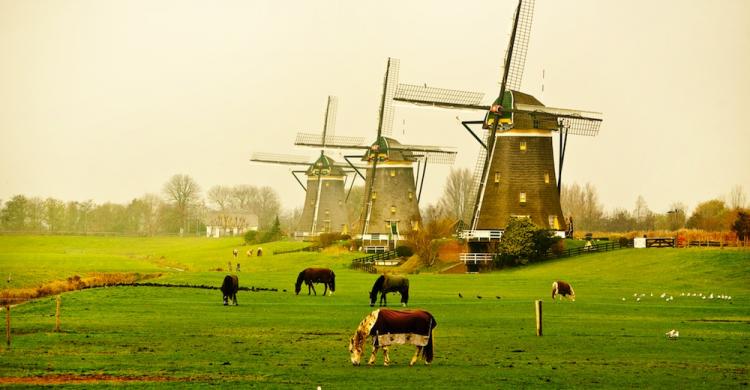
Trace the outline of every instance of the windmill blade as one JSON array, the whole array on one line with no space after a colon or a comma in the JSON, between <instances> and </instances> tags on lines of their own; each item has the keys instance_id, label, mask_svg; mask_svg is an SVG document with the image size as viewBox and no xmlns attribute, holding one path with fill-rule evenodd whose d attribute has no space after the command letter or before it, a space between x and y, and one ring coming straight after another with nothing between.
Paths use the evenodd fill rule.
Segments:
<instances>
[{"instance_id":1,"label":"windmill blade","mask_svg":"<svg viewBox=\"0 0 750 390\"><path fill-rule=\"evenodd\" d=\"M486 110L490 108L489 106L480 104L484 97L484 93L478 92L448 89L409 84L398 84L394 97L394 101L404 102L419 105L435 106L445 108Z\"/></svg>"},{"instance_id":2,"label":"windmill blade","mask_svg":"<svg viewBox=\"0 0 750 390\"><path fill-rule=\"evenodd\" d=\"M422 145L398 145L400 146L390 148L391 150L406 151L416 153L421 157L425 158L429 163L450 164L454 164L457 151L453 148L448 148L436 146Z\"/></svg>"},{"instance_id":3,"label":"windmill blade","mask_svg":"<svg viewBox=\"0 0 750 390\"><path fill-rule=\"evenodd\" d=\"M533 19L534 0L519 0L519 4L515 13L513 31L511 35L512 40L506 52L500 82L502 87L500 91L511 90L519 90L521 86L526 57L528 49L530 33Z\"/></svg>"},{"instance_id":4,"label":"windmill blade","mask_svg":"<svg viewBox=\"0 0 750 390\"><path fill-rule=\"evenodd\" d=\"M554 121L555 127L553 130L565 129L570 135L595 136L598 134L602 120L602 113L585 111L523 104L516 104L516 108L513 112L520 112L527 113L533 116L550 119Z\"/></svg>"},{"instance_id":5,"label":"windmill blade","mask_svg":"<svg viewBox=\"0 0 750 390\"><path fill-rule=\"evenodd\" d=\"M291 165L311 165L311 158L307 156L286 154L256 152L251 155L250 161L266 163L280 164Z\"/></svg>"},{"instance_id":6,"label":"windmill blade","mask_svg":"<svg viewBox=\"0 0 750 390\"><path fill-rule=\"evenodd\" d=\"M394 117L393 100L398 83L400 64L400 60L395 58L388 58L389 63L387 73L384 82L385 83L383 93L384 94L381 106L381 121L379 131L379 135L383 135L388 136L392 134Z\"/></svg>"},{"instance_id":7,"label":"windmill blade","mask_svg":"<svg viewBox=\"0 0 750 390\"><path fill-rule=\"evenodd\" d=\"M337 112L338 98L334 96L328 96L324 126L323 130L324 140L329 135L333 135L335 131L336 117Z\"/></svg>"},{"instance_id":8,"label":"windmill blade","mask_svg":"<svg viewBox=\"0 0 750 390\"><path fill-rule=\"evenodd\" d=\"M363 145L364 141L364 137L340 136L326 135L324 139L322 134L310 133L298 133L295 140L295 145L304 146L334 148L355 149L369 148L369 145Z\"/></svg>"}]
</instances>

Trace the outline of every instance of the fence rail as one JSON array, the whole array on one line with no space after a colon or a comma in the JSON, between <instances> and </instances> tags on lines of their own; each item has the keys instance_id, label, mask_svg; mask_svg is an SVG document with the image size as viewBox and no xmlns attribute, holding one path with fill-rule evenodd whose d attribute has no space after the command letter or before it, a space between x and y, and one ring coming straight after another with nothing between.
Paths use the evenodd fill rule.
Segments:
<instances>
[{"instance_id":1,"label":"fence rail","mask_svg":"<svg viewBox=\"0 0 750 390\"><path fill-rule=\"evenodd\" d=\"M632 246L632 242L627 245L622 245L618 242L608 242L604 243L588 246L567 249L558 254L553 253L550 251L540 258L544 259L548 259L570 257L584 254L610 251L630 247Z\"/></svg>"},{"instance_id":2,"label":"fence rail","mask_svg":"<svg viewBox=\"0 0 750 390\"><path fill-rule=\"evenodd\" d=\"M314 252L320 250L320 246L318 245L313 245L305 247L291 250L280 251L274 252L274 255L292 253L305 251L306 252Z\"/></svg>"}]
</instances>

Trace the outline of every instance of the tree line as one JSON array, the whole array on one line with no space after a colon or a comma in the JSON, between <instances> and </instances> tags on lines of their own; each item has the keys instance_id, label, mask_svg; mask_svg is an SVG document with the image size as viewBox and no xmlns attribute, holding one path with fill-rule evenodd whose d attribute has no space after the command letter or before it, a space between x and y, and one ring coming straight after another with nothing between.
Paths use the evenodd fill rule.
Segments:
<instances>
[{"instance_id":1,"label":"tree line","mask_svg":"<svg viewBox=\"0 0 750 390\"><path fill-rule=\"evenodd\" d=\"M607 212L600 201L596 187L590 183L583 185L574 183L562 185L560 197L563 214L566 218L572 217L576 231L595 231L618 232L667 230L674 231L685 228L712 231L729 231L742 213L747 214L747 197L741 185L735 185L724 199L712 199L699 203L690 214L685 204L678 201L672 202L668 210L663 212L656 212L650 209L644 197L639 195L635 201L633 209L616 208ZM470 222L474 199L471 195L472 176L467 168L452 169L447 179L441 198L434 204L422 206L422 215L424 220L441 219Z\"/></svg>"},{"instance_id":2,"label":"tree line","mask_svg":"<svg viewBox=\"0 0 750 390\"><path fill-rule=\"evenodd\" d=\"M96 203L91 200L66 202L53 198L28 197L23 195L16 195L0 204L0 230L8 232L69 233L81 234L102 233L149 235L185 233L190 234L204 234L208 212L215 211L247 212L258 216L259 228L263 229L272 226L281 209L278 193L270 187L257 187L248 185L226 186L215 186L208 190L207 199L203 197L200 186L190 175L176 174L165 183L160 194L146 194L125 204L108 202Z\"/></svg>"}]
</instances>

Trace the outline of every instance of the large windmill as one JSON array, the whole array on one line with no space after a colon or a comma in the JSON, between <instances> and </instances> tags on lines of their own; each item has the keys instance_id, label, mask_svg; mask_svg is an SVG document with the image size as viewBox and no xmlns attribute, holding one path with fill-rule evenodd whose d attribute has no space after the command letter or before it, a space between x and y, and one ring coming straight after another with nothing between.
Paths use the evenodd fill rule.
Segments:
<instances>
[{"instance_id":1,"label":"large windmill","mask_svg":"<svg viewBox=\"0 0 750 390\"><path fill-rule=\"evenodd\" d=\"M344 156L347 160L365 181L362 209L357 227L358 236L363 239L363 246L366 251L377 251L394 248L405 232L419 228L421 220L418 204L428 163L453 164L456 152L450 148L435 146L402 144L391 137L393 122L393 99L398 78L399 60L389 58L386 71L380 107L376 137L373 143L356 145L336 140L326 143L326 147L364 150L364 155L359 154ZM315 147L323 146L316 134L299 133L295 144ZM364 176L348 158L359 157L367 166Z\"/></svg>"},{"instance_id":2,"label":"large windmill","mask_svg":"<svg viewBox=\"0 0 750 390\"><path fill-rule=\"evenodd\" d=\"M311 164L309 157L305 156L264 153L254 153L250 161L266 163L308 167L303 170L293 170L292 174L305 191L306 195L302 213L295 233L295 237L310 238L322 233L339 232L348 233L349 223L345 205L346 196L345 189L348 174L353 172L346 163L337 162L324 153L328 142L335 142L339 144L349 144L360 145L363 141L362 137L345 137L333 135L336 120L337 98L329 95L327 102L323 126L322 134L310 134L319 140L321 148L319 157ZM307 177L306 187L296 174L304 173ZM352 175L352 184L356 177Z\"/></svg>"},{"instance_id":3,"label":"large windmill","mask_svg":"<svg viewBox=\"0 0 750 390\"><path fill-rule=\"evenodd\" d=\"M600 113L547 107L534 97L518 91L521 83L533 16L534 0L519 0L515 13L509 45L505 55L499 95L491 105L481 105L478 99L469 99L470 92L450 90L417 85L399 84L394 97L395 101L454 109L475 109L487 111L483 121L463 121L463 125L481 145L474 174L472 215L467 217L471 222L470 228L462 233L468 239L473 252L488 252L488 243L500 238L511 217L529 217L536 225L560 232L567 230L560 204L561 177L568 135L596 136L602 121ZM558 170L556 175L553 149L553 135L556 131L559 137ZM477 134L468 126L482 124L483 133Z\"/></svg>"}]
</instances>

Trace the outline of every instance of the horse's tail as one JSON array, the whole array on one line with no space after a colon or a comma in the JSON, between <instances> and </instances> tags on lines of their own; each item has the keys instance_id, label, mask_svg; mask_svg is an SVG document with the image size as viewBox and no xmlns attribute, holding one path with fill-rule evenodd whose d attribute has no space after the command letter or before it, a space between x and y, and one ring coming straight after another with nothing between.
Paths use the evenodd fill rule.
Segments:
<instances>
[{"instance_id":1,"label":"horse's tail","mask_svg":"<svg viewBox=\"0 0 750 390\"><path fill-rule=\"evenodd\" d=\"M409 283L408 279L404 279L404 281L401 292L402 298L402 302L406 305L408 304L409 296Z\"/></svg>"},{"instance_id":2,"label":"horse's tail","mask_svg":"<svg viewBox=\"0 0 750 390\"><path fill-rule=\"evenodd\" d=\"M557 282L553 282L552 287L552 294L551 296L554 301L555 297L555 296L558 289L558 284Z\"/></svg>"},{"instance_id":3,"label":"horse's tail","mask_svg":"<svg viewBox=\"0 0 750 390\"><path fill-rule=\"evenodd\" d=\"M430 323L428 337L428 342L426 346L422 350L422 356L427 364L433 361L434 354L433 331L437 324L433 316L430 313Z\"/></svg>"},{"instance_id":4,"label":"horse's tail","mask_svg":"<svg viewBox=\"0 0 750 390\"><path fill-rule=\"evenodd\" d=\"M334 292L335 292L335 273L331 270L330 288L331 291Z\"/></svg>"}]
</instances>

